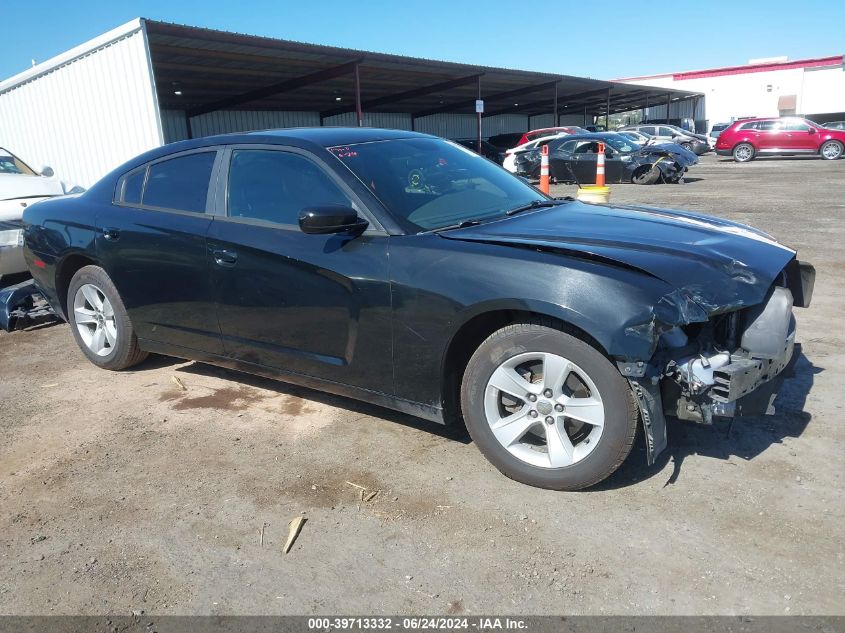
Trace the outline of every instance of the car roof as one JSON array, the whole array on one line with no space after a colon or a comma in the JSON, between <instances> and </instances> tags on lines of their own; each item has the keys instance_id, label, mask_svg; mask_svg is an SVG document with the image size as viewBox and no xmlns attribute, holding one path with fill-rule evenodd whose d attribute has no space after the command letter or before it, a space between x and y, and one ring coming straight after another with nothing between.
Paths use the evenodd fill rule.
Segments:
<instances>
[{"instance_id":1,"label":"car roof","mask_svg":"<svg viewBox=\"0 0 845 633\"><path fill-rule=\"evenodd\" d=\"M807 121L808 119L798 116L793 115L789 116L767 117L760 117L739 119L733 123L744 123L760 121L781 120L796 120Z\"/></svg>"}]
</instances>

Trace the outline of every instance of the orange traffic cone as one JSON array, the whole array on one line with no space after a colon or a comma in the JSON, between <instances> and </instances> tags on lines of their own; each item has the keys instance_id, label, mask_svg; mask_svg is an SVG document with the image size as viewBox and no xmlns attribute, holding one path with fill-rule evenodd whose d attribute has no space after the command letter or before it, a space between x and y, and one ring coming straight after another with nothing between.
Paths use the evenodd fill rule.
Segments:
<instances>
[{"instance_id":1,"label":"orange traffic cone","mask_svg":"<svg viewBox=\"0 0 845 633\"><path fill-rule=\"evenodd\" d=\"M550 191L549 166L549 148L547 144L542 146L541 153L540 180L539 187L542 192L548 195Z\"/></svg>"},{"instance_id":2,"label":"orange traffic cone","mask_svg":"<svg viewBox=\"0 0 845 633\"><path fill-rule=\"evenodd\" d=\"M605 144L599 141L598 146L597 164L595 185L598 187L605 187Z\"/></svg>"}]
</instances>

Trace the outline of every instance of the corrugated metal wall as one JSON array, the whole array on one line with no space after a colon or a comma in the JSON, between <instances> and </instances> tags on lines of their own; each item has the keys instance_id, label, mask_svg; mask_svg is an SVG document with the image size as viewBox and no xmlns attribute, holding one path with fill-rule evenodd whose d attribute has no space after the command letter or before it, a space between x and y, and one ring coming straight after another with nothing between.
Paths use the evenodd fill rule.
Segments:
<instances>
[{"instance_id":1,"label":"corrugated metal wall","mask_svg":"<svg viewBox=\"0 0 845 633\"><path fill-rule=\"evenodd\" d=\"M161 133L143 31L139 28L100 48L0 92L0 145L19 156L36 169L43 165L51 165L59 178L72 185L89 186L115 167L138 154L161 144Z\"/></svg>"},{"instance_id":2,"label":"corrugated metal wall","mask_svg":"<svg viewBox=\"0 0 845 633\"><path fill-rule=\"evenodd\" d=\"M277 128L312 126L320 126L319 114L315 112L233 111L219 111L192 118L192 129L194 137L233 132ZM477 121L474 114L438 114L418 119L414 122L414 130L449 138L475 138ZM516 114L503 114L482 119L482 134L485 138L496 134L528 131L528 116ZM368 127L411 130L412 126L411 114L405 113L368 113L364 112L364 124ZM163 110L161 114L165 142L173 142L188 138L184 112L180 110ZM354 111L323 119L323 126L356 126L356 116ZM533 117L532 122L543 118ZM552 119L548 114L549 125Z\"/></svg>"},{"instance_id":3,"label":"corrugated metal wall","mask_svg":"<svg viewBox=\"0 0 845 633\"><path fill-rule=\"evenodd\" d=\"M394 129L411 130L412 125L411 120L411 115L407 113L368 113L364 112L364 125L370 127ZM342 114L326 118L322 121L324 126L342 126L353 127L357 125L357 120L356 113L352 112ZM319 119L316 125L319 125Z\"/></svg>"},{"instance_id":4,"label":"corrugated metal wall","mask_svg":"<svg viewBox=\"0 0 845 633\"><path fill-rule=\"evenodd\" d=\"M691 118L696 120L705 119L705 99L686 99L669 103L669 119ZM666 119L666 104L655 106L644 109L644 117L648 120L660 121Z\"/></svg>"}]
</instances>

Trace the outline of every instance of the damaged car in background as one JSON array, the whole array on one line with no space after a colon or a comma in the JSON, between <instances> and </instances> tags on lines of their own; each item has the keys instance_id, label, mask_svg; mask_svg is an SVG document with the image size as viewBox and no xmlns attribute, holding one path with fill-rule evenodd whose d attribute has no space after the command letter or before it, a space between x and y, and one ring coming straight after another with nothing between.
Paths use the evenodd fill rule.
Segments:
<instances>
[{"instance_id":1,"label":"damaged car in background","mask_svg":"<svg viewBox=\"0 0 845 633\"><path fill-rule=\"evenodd\" d=\"M55 176L52 168L44 166L37 172L12 153L0 147L0 276L26 272L27 268L23 257L23 245L21 216L27 206L43 199L66 193L66 186Z\"/></svg>"},{"instance_id":2,"label":"damaged car in background","mask_svg":"<svg viewBox=\"0 0 845 633\"><path fill-rule=\"evenodd\" d=\"M662 145L641 145L622 135L610 133L581 134L553 140L548 143L550 177L553 182L586 184L595 182L599 143L605 143L605 176L607 184L618 183L653 184L660 182L677 183L682 179L689 167L697 163L696 155L680 147L676 149ZM516 174L535 180L539 177L541 150L535 149L519 153L515 159Z\"/></svg>"},{"instance_id":3,"label":"damaged car in background","mask_svg":"<svg viewBox=\"0 0 845 633\"><path fill-rule=\"evenodd\" d=\"M666 446L666 415L708 424L716 418L766 413L793 354L796 334L792 308L810 305L815 270L770 236L741 224L697 214L644 207L596 205L547 197L516 176L459 145L432 136L397 130L328 127L235 134L184 141L149 151L115 170L83 195L42 201L24 211L25 256L37 287L69 327L83 355L102 369L120 370L139 364L150 351L210 363L371 402L441 423L464 422L479 450L505 475L530 485L566 491L588 487L610 476L628 456L641 425L650 464Z\"/></svg>"}]
</instances>

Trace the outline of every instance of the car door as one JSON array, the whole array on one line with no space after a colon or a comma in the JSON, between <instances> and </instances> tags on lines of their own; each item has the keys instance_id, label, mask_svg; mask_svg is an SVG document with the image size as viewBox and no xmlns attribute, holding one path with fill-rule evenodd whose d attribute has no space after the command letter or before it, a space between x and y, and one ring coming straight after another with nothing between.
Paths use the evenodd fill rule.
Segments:
<instances>
[{"instance_id":1,"label":"car door","mask_svg":"<svg viewBox=\"0 0 845 633\"><path fill-rule=\"evenodd\" d=\"M785 138L783 144L785 149L797 152L817 152L819 145L819 138L818 131L806 122L799 120L784 121L782 127Z\"/></svg>"},{"instance_id":2,"label":"car door","mask_svg":"<svg viewBox=\"0 0 845 633\"><path fill-rule=\"evenodd\" d=\"M139 338L168 346L221 353L222 345L214 307L215 298L206 251L206 233L212 222L210 192L210 182L222 156L220 148L202 148L167 156L142 166L123 176L119 181L112 204L97 210L98 233L94 243L98 258L116 286Z\"/></svg>"},{"instance_id":3,"label":"car door","mask_svg":"<svg viewBox=\"0 0 845 633\"><path fill-rule=\"evenodd\" d=\"M758 151L762 153L770 152L775 153L785 148L786 144L786 134L781 128L781 122L777 120L763 120L756 122L755 130L752 133Z\"/></svg>"},{"instance_id":4,"label":"car door","mask_svg":"<svg viewBox=\"0 0 845 633\"><path fill-rule=\"evenodd\" d=\"M208 231L208 252L217 298L217 313L226 356L244 362L392 394L391 310L388 262L388 238L354 193L313 154L296 148L273 146L233 146L225 151L223 174L218 189L221 212ZM302 233L297 222L302 208L327 204L353 206L371 225L361 236L345 234L313 235Z\"/></svg>"},{"instance_id":5,"label":"car door","mask_svg":"<svg viewBox=\"0 0 845 633\"><path fill-rule=\"evenodd\" d=\"M573 170L580 184L592 184L596 182L596 173L598 158L597 154L599 141L595 140L583 140L576 143L572 156ZM620 181L621 173L621 160L618 153L611 150L605 154L605 181L609 183Z\"/></svg>"}]
</instances>

